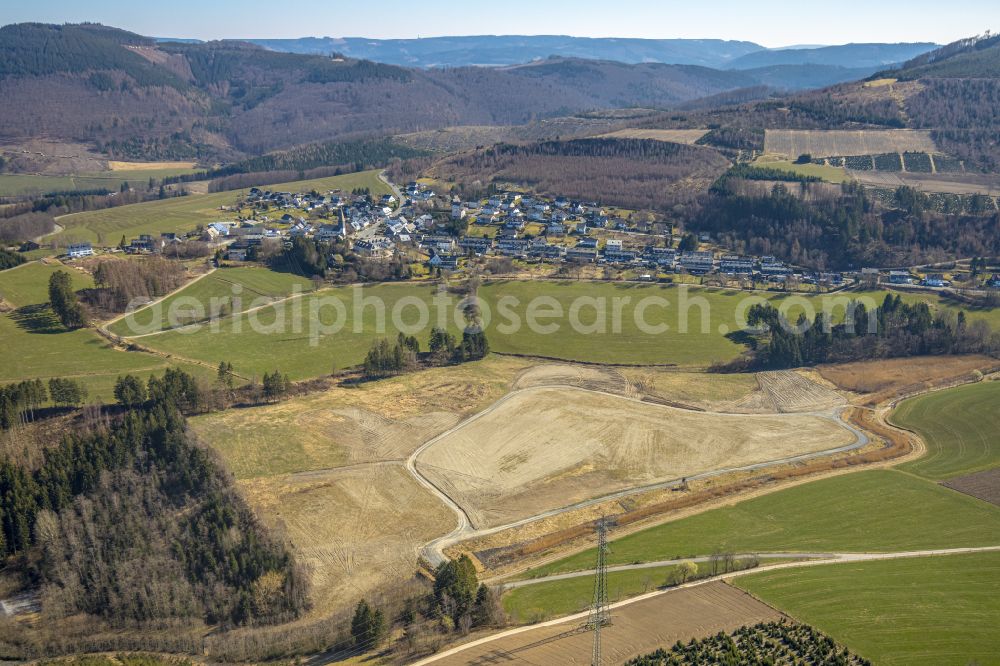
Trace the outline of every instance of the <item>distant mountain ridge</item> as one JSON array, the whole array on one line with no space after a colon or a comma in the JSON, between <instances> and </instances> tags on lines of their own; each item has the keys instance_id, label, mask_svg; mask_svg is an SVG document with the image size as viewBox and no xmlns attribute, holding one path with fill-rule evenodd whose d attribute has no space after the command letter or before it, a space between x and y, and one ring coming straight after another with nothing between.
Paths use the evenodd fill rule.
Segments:
<instances>
[{"instance_id":1,"label":"distant mountain ridge","mask_svg":"<svg viewBox=\"0 0 1000 666\"><path fill-rule=\"evenodd\" d=\"M336 52L351 57L410 67L499 66L521 64L553 56L616 61L631 64L650 62L720 68L732 61L763 48L754 42L711 39L672 39L588 38L552 35L530 36L506 35L483 35L410 39L390 39L311 37L296 39L248 39L244 40L272 50L298 53L327 55Z\"/></svg>"},{"instance_id":2,"label":"distant mountain ridge","mask_svg":"<svg viewBox=\"0 0 1000 666\"><path fill-rule=\"evenodd\" d=\"M867 44L769 49L753 42L706 39L587 38L567 36L484 35L412 39L374 39L359 37L307 37L296 39L245 39L270 50L304 54L327 55L333 53L402 66L425 68L466 66L501 66L525 63L553 56L616 61L631 64L652 62L729 69L750 69L780 65L822 65L852 69L877 68L906 61L938 47L934 43Z\"/></svg>"}]
</instances>

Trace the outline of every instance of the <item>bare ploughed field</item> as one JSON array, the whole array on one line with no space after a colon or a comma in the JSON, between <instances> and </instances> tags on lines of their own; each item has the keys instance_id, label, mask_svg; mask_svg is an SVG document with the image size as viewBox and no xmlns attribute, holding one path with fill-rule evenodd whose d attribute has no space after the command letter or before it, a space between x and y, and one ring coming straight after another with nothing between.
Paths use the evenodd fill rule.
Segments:
<instances>
[{"instance_id":1,"label":"bare ploughed field","mask_svg":"<svg viewBox=\"0 0 1000 666\"><path fill-rule=\"evenodd\" d=\"M612 624L602 630L602 653L607 663L619 664L635 656L652 652L659 647L669 647L678 641L686 642L692 638L705 638L721 631L729 633L742 626L780 620L784 615L738 589L721 582L714 582L695 587L679 589L612 610ZM577 626L573 621L557 625L541 627L473 647L434 662L435 666L482 666L500 664L590 664L593 641L592 631L559 637Z\"/></svg>"},{"instance_id":2,"label":"bare ploughed field","mask_svg":"<svg viewBox=\"0 0 1000 666\"><path fill-rule=\"evenodd\" d=\"M361 466L241 481L240 488L264 522L289 539L298 559L308 567L313 587L311 598L315 612L323 616L333 609L349 609L362 598L391 586L411 580L417 568L417 548L452 528L454 515L432 495L414 480L400 463L377 463Z\"/></svg>"},{"instance_id":3,"label":"bare ploughed field","mask_svg":"<svg viewBox=\"0 0 1000 666\"><path fill-rule=\"evenodd\" d=\"M757 373L757 378L763 392L776 412L800 412L820 410L847 404L846 400L832 389L828 388L796 371L783 370Z\"/></svg>"},{"instance_id":4,"label":"bare ploughed field","mask_svg":"<svg viewBox=\"0 0 1000 666\"><path fill-rule=\"evenodd\" d=\"M702 129L637 129L631 128L616 131L602 135L596 138L617 138L650 139L666 142L679 143L693 145L709 131Z\"/></svg>"},{"instance_id":5,"label":"bare ploughed field","mask_svg":"<svg viewBox=\"0 0 1000 666\"><path fill-rule=\"evenodd\" d=\"M829 418L805 414L727 414L691 411L569 388L541 387L522 390L445 436L421 454L417 461L418 469L463 507L476 528L493 527L593 498L701 473L758 463L837 448L855 442L855 435Z\"/></svg>"},{"instance_id":6,"label":"bare ploughed field","mask_svg":"<svg viewBox=\"0 0 1000 666\"><path fill-rule=\"evenodd\" d=\"M996 468L951 479L941 484L947 487L995 505L1000 506L1000 468Z\"/></svg>"},{"instance_id":7,"label":"bare ploughed field","mask_svg":"<svg viewBox=\"0 0 1000 666\"><path fill-rule=\"evenodd\" d=\"M765 154L780 154L792 158L808 153L814 158L844 156L853 156L905 152L920 152L935 153L937 149L928 131L913 130L775 130L767 129L765 135Z\"/></svg>"}]
</instances>

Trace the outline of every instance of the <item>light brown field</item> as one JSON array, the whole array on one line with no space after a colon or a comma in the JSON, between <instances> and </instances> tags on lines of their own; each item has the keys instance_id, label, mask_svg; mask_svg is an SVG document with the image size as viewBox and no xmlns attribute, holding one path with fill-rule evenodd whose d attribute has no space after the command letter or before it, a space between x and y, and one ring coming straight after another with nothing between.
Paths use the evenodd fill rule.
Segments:
<instances>
[{"instance_id":1,"label":"light brown field","mask_svg":"<svg viewBox=\"0 0 1000 666\"><path fill-rule=\"evenodd\" d=\"M383 460L402 460L425 441L459 422L462 417L484 408L507 392L518 373L529 365L528 361L507 357L491 357L483 361L455 367L437 368L349 388L337 387L295 398L274 405L225 411L192 418L189 423L198 436L219 451L237 478L253 478Z\"/></svg>"},{"instance_id":2,"label":"light brown field","mask_svg":"<svg viewBox=\"0 0 1000 666\"><path fill-rule=\"evenodd\" d=\"M195 168L196 162L175 161L153 162L137 162L115 161L108 161L108 168L112 171L117 171L130 170L134 171L141 170L184 169Z\"/></svg>"},{"instance_id":3,"label":"light brown field","mask_svg":"<svg viewBox=\"0 0 1000 666\"><path fill-rule=\"evenodd\" d=\"M960 356L914 357L858 362L821 366L817 369L821 376L845 390L861 394L868 394L866 402L874 404L898 395L928 388L942 382L961 377L977 370L987 370L997 367L1000 363L991 357L979 355Z\"/></svg>"},{"instance_id":4,"label":"light brown field","mask_svg":"<svg viewBox=\"0 0 1000 666\"><path fill-rule=\"evenodd\" d=\"M810 415L723 414L689 411L568 388L543 388L526 389L438 441L418 458L418 468L465 508L476 527L497 526L556 508L619 491L704 472L779 459L784 457L835 448L853 442L853 435L830 420Z\"/></svg>"},{"instance_id":5,"label":"light brown field","mask_svg":"<svg viewBox=\"0 0 1000 666\"><path fill-rule=\"evenodd\" d=\"M633 657L655 651L659 647L669 647L678 641L707 637L722 631L728 633L742 626L778 620L784 617L780 612L725 583L714 582L691 588L679 589L612 610L612 624L602 630L602 652L607 663L619 664ZM526 632L492 641L434 661L435 666L485 666L489 664L590 664L593 636L590 631L561 636L576 627L573 622L561 624L539 627Z\"/></svg>"},{"instance_id":6,"label":"light brown field","mask_svg":"<svg viewBox=\"0 0 1000 666\"><path fill-rule=\"evenodd\" d=\"M455 522L452 513L413 479L400 463L386 463L244 481L238 485L265 523L289 539L297 559L308 567L312 583L313 614L322 615L352 607L362 598L387 586L411 580L417 569L417 549L428 541L452 528Z\"/></svg>"},{"instance_id":7,"label":"light brown field","mask_svg":"<svg viewBox=\"0 0 1000 666\"><path fill-rule=\"evenodd\" d=\"M702 129L646 129L628 128L601 135L596 138L620 138L651 139L660 141L693 145L709 131Z\"/></svg>"},{"instance_id":8,"label":"light brown field","mask_svg":"<svg viewBox=\"0 0 1000 666\"><path fill-rule=\"evenodd\" d=\"M865 185L894 189L904 185L916 188L925 192L951 194L986 194L992 196L1000 196L1000 179L994 176L975 174L950 175L946 174L923 174L867 171L850 171L850 175Z\"/></svg>"},{"instance_id":9,"label":"light brown field","mask_svg":"<svg viewBox=\"0 0 1000 666\"><path fill-rule=\"evenodd\" d=\"M938 152L929 131L915 130L775 130L767 129L765 135L765 153L785 155L791 159L803 154L810 154L813 158L824 157L866 155L899 152Z\"/></svg>"}]
</instances>

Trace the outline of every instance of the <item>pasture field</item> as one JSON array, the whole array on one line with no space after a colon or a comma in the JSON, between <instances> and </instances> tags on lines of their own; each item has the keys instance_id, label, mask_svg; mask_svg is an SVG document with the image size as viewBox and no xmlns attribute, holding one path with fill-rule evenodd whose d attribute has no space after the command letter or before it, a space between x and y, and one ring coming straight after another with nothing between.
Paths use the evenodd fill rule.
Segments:
<instances>
[{"instance_id":1,"label":"pasture field","mask_svg":"<svg viewBox=\"0 0 1000 666\"><path fill-rule=\"evenodd\" d=\"M48 307L48 279L51 274L60 269L67 271L78 289L93 286L89 276L76 269L58 264L29 263L0 273L0 295L16 309L0 314L0 338L4 343L0 348L0 383L34 378L69 377L82 381L88 390L88 400L114 401L112 387L119 374L133 373L144 378L172 366L180 367L198 376L205 376L207 369L182 362L177 362L141 352L126 352L115 349L92 329L64 330Z\"/></svg>"},{"instance_id":2,"label":"pasture field","mask_svg":"<svg viewBox=\"0 0 1000 666\"><path fill-rule=\"evenodd\" d=\"M123 234L128 239L144 233L158 235L162 232L187 232L202 224L228 219L234 219L236 215L219 210L223 206L231 206L248 190L236 190L227 192L179 197L63 216L58 222L66 228L58 236L104 244L117 244ZM357 187L369 187L373 196L389 193L389 189L377 176L379 171L367 171L333 177L269 185L270 189L298 191L341 189L348 192Z\"/></svg>"},{"instance_id":3,"label":"pasture field","mask_svg":"<svg viewBox=\"0 0 1000 666\"><path fill-rule=\"evenodd\" d=\"M595 138L612 138L651 139L665 142L678 143L693 145L709 131L702 129L644 129L630 128L615 131L607 134L600 135Z\"/></svg>"},{"instance_id":4,"label":"pasture field","mask_svg":"<svg viewBox=\"0 0 1000 666\"><path fill-rule=\"evenodd\" d=\"M362 363L374 340L381 338L395 338L399 330L393 326L392 310L400 306L404 324L411 325L418 319L413 301L430 304L435 292L434 284L378 284L358 291L351 287L336 288L303 295L236 316L188 328L169 330L135 339L144 347L216 365L223 360L232 362L236 373L248 377L278 370L295 380L327 375L333 366L342 369ZM423 349L427 348L431 326L430 322L416 333ZM451 314L459 299L455 298L447 310L453 332L461 334ZM330 334L323 334L321 327L326 327ZM376 300L363 303L362 298Z\"/></svg>"},{"instance_id":5,"label":"pasture field","mask_svg":"<svg viewBox=\"0 0 1000 666\"><path fill-rule=\"evenodd\" d=\"M360 600L393 585L398 586L411 580L417 568L417 551L424 543L448 531L454 524L454 515L409 475L400 463L378 464L258 479L239 482L240 490L268 526L280 529L290 541L299 561L308 567L312 585L313 612L318 618L350 609Z\"/></svg>"},{"instance_id":6,"label":"pasture field","mask_svg":"<svg viewBox=\"0 0 1000 666\"><path fill-rule=\"evenodd\" d=\"M937 150L929 131L917 130L790 130L768 129L765 133L765 153L784 155L789 158L794 159L803 154L809 154L815 158L843 156L857 156L890 153L915 152L936 153Z\"/></svg>"},{"instance_id":7,"label":"pasture field","mask_svg":"<svg viewBox=\"0 0 1000 666\"><path fill-rule=\"evenodd\" d=\"M590 576L581 576L562 580L540 583L513 589L503 595L503 605L515 623L521 624L549 619L586 610L593 602L594 577ZM676 565L644 569L608 572L608 596L611 603L649 592L672 583L671 577L677 569ZM708 563L695 563L701 575L708 569Z\"/></svg>"},{"instance_id":8,"label":"pasture field","mask_svg":"<svg viewBox=\"0 0 1000 666\"><path fill-rule=\"evenodd\" d=\"M755 160L753 164L757 166L765 167L809 177L815 177L830 183L842 183L851 180L851 176L844 168L810 163L806 164L796 164L791 161L783 159L777 159L772 156L764 155Z\"/></svg>"},{"instance_id":9,"label":"pasture field","mask_svg":"<svg viewBox=\"0 0 1000 666\"><path fill-rule=\"evenodd\" d=\"M607 663L620 664L631 658L680 641L687 643L692 637L708 637L721 631L728 633L742 626L779 620L783 615L736 588L717 582L690 588L674 590L612 609L613 623L602 630L602 654ZM593 632L578 632L572 635L561 635L576 628L577 623L567 622L546 627L539 627L464 650L434 662L435 666L456 666L474 664L522 663L531 664L590 664L593 641Z\"/></svg>"},{"instance_id":10,"label":"pasture field","mask_svg":"<svg viewBox=\"0 0 1000 666\"><path fill-rule=\"evenodd\" d=\"M46 263L31 262L0 272L0 297L15 307L19 307L48 302L48 283L51 275L60 269L70 275L74 289L78 290L93 287L93 282L89 274L55 261Z\"/></svg>"},{"instance_id":11,"label":"pasture field","mask_svg":"<svg viewBox=\"0 0 1000 666\"><path fill-rule=\"evenodd\" d=\"M458 366L435 368L350 387L338 387L289 399L277 404L245 409L231 410L193 417L188 422L199 437L220 452L237 478L244 479L315 470L382 460L401 460L431 437L458 423L462 416L478 411L498 399L508 391L514 379L526 366L525 361L494 356L483 360Z\"/></svg>"},{"instance_id":12,"label":"pasture field","mask_svg":"<svg viewBox=\"0 0 1000 666\"><path fill-rule=\"evenodd\" d=\"M420 455L417 467L465 509L476 528L505 524L553 509L619 491L724 468L741 466L839 447L854 442L854 434L826 418L802 415L738 415L697 412L618 398L572 388L541 387L524 390L509 397L489 412L451 432ZM516 421L517 428L503 427Z\"/></svg>"},{"instance_id":13,"label":"pasture field","mask_svg":"<svg viewBox=\"0 0 1000 666\"><path fill-rule=\"evenodd\" d=\"M892 422L917 432L927 445L927 453L919 459L901 465L901 469L934 480L942 480L990 469L1000 466L1000 381L986 381L926 394L902 402L891 415Z\"/></svg>"},{"instance_id":14,"label":"pasture field","mask_svg":"<svg viewBox=\"0 0 1000 666\"><path fill-rule=\"evenodd\" d=\"M1000 508L896 470L868 470L810 482L636 532L610 542L609 564L623 564L711 554L719 550L741 553L764 552L890 552L906 550L1000 545ZM593 548L527 572L526 577L592 568L595 557Z\"/></svg>"},{"instance_id":15,"label":"pasture field","mask_svg":"<svg viewBox=\"0 0 1000 666\"><path fill-rule=\"evenodd\" d=\"M170 327L171 311L176 325L190 324L190 316L185 314L182 304L194 301L207 307L218 301L222 312L231 312L234 298L240 298L242 311L264 304L270 300L290 295L297 289L304 293L314 289L311 281L298 275L273 271L265 268L247 266L245 267L221 268L206 276L152 307L141 309L119 320L108 329L114 334L124 336L148 333Z\"/></svg>"},{"instance_id":16,"label":"pasture field","mask_svg":"<svg viewBox=\"0 0 1000 666\"><path fill-rule=\"evenodd\" d=\"M738 329L737 313L763 300L783 309L793 321L806 303L821 311L827 297L766 292L749 293L723 289L615 283L524 281L485 283L479 291L491 349L496 352L584 362L632 365L673 365L693 370L734 359L745 348L724 334ZM392 313L398 308L403 326L426 346L431 326L443 323L459 335L464 324L458 307L460 296L449 294L440 301L436 286L429 283L391 283L363 287L337 287L307 294L234 317L225 317L212 323L136 337L141 346L216 365L221 360L231 361L239 375L250 376L279 369L295 380L323 376L333 364L342 369L360 364L375 338L396 336ZM865 296L880 304L886 292L847 292L833 295L830 303ZM934 294L906 294L904 300L927 300L935 308L957 309ZM984 318L1000 329L999 310L970 311L970 318ZM843 315L843 305L833 307L834 321ZM417 307L426 307L427 319L422 319ZM384 327L378 326L379 312L384 312ZM125 333L122 325L115 325L114 332Z\"/></svg>"},{"instance_id":17,"label":"pasture field","mask_svg":"<svg viewBox=\"0 0 1000 666\"><path fill-rule=\"evenodd\" d=\"M748 591L756 597L827 634L845 646L879 665L892 666L931 666L979 664L996 664L1000 649L1000 580L1000 553L991 552L826 565L758 573L734 579L735 586Z\"/></svg>"}]
</instances>

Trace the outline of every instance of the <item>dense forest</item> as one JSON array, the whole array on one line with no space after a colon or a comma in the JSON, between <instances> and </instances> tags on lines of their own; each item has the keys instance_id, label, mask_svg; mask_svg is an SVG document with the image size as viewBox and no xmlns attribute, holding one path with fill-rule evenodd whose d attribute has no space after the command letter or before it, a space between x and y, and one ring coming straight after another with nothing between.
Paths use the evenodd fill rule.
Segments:
<instances>
[{"instance_id":1,"label":"dense forest","mask_svg":"<svg viewBox=\"0 0 1000 666\"><path fill-rule=\"evenodd\" d=\"M33 465L9 458L0 461L0 550L6 557L23 555L24 573L41 589L42 610L50 620L79 613L98 616L112 626L162 626L165 622L238 624L278 622L296 616L306 604L305 579L281 544L269 537L231 486L231 481L210 452L191 439L180 411L193 380L180 371L170 371L162 378L151 378L146 402L118 415L103 414L42 452L41 461Z\"/></svg>"},{"instance_id":2,"label":"dense forest","mask_svg":"<svg viewBox=\"0 0 1000 666\"><path fill-rule=\"evenodd\" d=\"M542 194L567 196L573 199L598 201L605 205L615 205L633 209L664 209L693 200L699 191L707 188L728 166L726 159L712 149L644 139L615 139L593 138L562 141L547 141L523 145L502 144L445 159L434 166L431 172L441 178L469 184L514 183L525 185Z\"/></svg>"},{"instance_id":3,"label":"dense forest","mask_svg":"<svg viewBox=\"0 0 1000 666\"><path fill-rule=\"evenodd\" d=\"M794 193L795 188L808 187L808 183L788 186L778 183L766 196L748 196L716 191L702 198L700 207L688 222L692 228L715 233L721 242L736 251L764 255L776 255L797 264L822 269L841 269L866 265L898 266L945 260L956 257L989 256L1000 254L1000 215L994 211L979 215L948 215L932 212L923 205L926 195L898 193L896 198L904 207L888 210L878 208L862 186L846 183L837 197L819 197L809 202Z\"/></svg>"}]
</instances>

